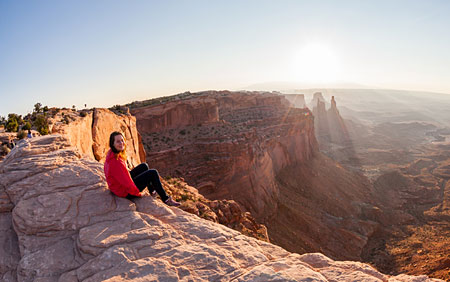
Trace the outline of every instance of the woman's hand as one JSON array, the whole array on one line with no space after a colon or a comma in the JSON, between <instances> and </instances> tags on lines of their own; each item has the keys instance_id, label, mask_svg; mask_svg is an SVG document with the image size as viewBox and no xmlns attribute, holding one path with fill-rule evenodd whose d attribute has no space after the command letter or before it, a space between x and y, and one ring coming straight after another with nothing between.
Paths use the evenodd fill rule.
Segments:
<instances>
[{"instance_id":1,"label":"woman's hand","mask_svg":"<svg viewBox=\"0 0 450 282\"><path fill-rule=\"evenodd\" d=\"M141 197L145 196L149 196L150 195L147 189L145 190L141 192L140 191L140 195Z\"/></svg>"}]
</instances>

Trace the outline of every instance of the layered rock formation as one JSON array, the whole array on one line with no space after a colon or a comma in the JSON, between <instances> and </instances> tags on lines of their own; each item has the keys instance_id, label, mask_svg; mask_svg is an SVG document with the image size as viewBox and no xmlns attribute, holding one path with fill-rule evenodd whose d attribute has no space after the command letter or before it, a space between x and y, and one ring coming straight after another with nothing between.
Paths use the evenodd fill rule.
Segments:
<instances>
[{"instance_id":1,"label":"layered rock formation","mask_svg":"<svg viewBox=\"0 0 450 282\"><path fill-rule=\"evenodd\" d=\"M291 251L302 253L314 251L319 251L339 260L360 260L363 251L370 237L379 227L379 219L384 214L373 199L373 192L370 182L362 175L349 171L331 159L321 154L318 154L308 162L289 166L281 170L277 175L276 180L280 189L277 211L266 223L271 241Z\"/></svg>"},{"instance_id":2,"label":"layered rock formation","mask_svg":"<svg viewBox=\"0 0 450 282\"><path fill-rule=\"evenodd\" d=\"M152 106L152 111L148 111L147 107L137 108L132 111L132 114L139 117L139 131L147 133L151 133L183 126L195 125L199 123L217 123L219 120L219 114L217 102L214 98L203 97L202 98L192 99L179 103L176 101L164 104Z\"/></svg>"},{"instance_id":3,"label":"layered rock formation","mask_svg":"<svg viewBox=\"0 0 450 282\"><path fill-rule=\"evenodd\" d=\"M279 170L291 163L308 161L318 149L314 136L312 119L309 110L289 107L289 102L282 96L270 93L212 91L196 93L181 100L170 101L161 105L153 105L130 110L137 118L137 126L142 135L150 166L154 166L165 176L183 177L190 184L198 188L201 194L210 199L229 199L237 201L260 220L266 218L276 211L279 190L275 181L275 176ZM168 127L161 127L161 120Z\"/></svg>"},{"instance_id":4,"label":"layered rock formation","mask_svg":"<svg viewBox=\"0 0 450 282\"><path fill-rule=\"evenodd\" d=\"M364 259L371 262L384 271L389 272L395 271L416 274L420 273L450 281L450 275L450 206L450 143L436 144L421 147L420 154L417 159L409 164L392 169L379 176L374 183L377 192L378 202L383 203L386 215L383 226L370 239L363 255Z\"/></svg>"},{"instance_id":5,"label":"layered rock formation","mask_svg":"<svg viewBox=\"0 0 450 282\"><path fill-rule=\"evenodd\" d=\"M127 142L127 159L129 170L145 160L145 151L143 148L141 137L136 128L135 122L135 118L129 114L128 108L119 107L115 106L115 113L107 109L96 108L92 111L84 111L83 116L78 112L70 110L61 110L51 119L52 131L62 134L85 156L92 158L103 163L108 148L109 138L110 133L114 131L119 131L124 134ZM223 224L242 233L269 242L266 226L257 223L250 213L242 211L241 207L235 202L231 200L210 201L198 193L196 188L187 185L182 181L175 180L173 185L161 178L163 184L173 196L177 200L183 203L181 208L200 217ZM161 126L166 126L170 128L170 124L165 123ZM59 117L64 117L60 123Z\"/></svg>"},{"instance_id":6,"label":"layered rock formation","mask_svg":"<svg viewBox=\"0 0 450 282\"><path fill-rule=\"evenodd\" d=\"M62 110L50 119L50 132L57 133L67 136L73 146L77 147L81 153L98 161L103 162L109 149L109 135L114 131L118 131L123 133L125 137L127 145L128 166L131 168L145 161L145 151L142 145L141 138L137 130L135 117L131 116L129 113L121 114L114 113L107 109L95 108L92 110L84 111L82 116L80 112L76 112L69 110Z\"/></svg>"},{"instance_id":7,"label":"layered rock formation","mask_svg":"<svg viewBox=\"0 0 450 282\"><path fill-rule=\"evenodd\" d=\"M313 110L313 114L315 118L314 124L316 136L320 144L326 145L330 143L347 146L351 145L351 139L346 125L337 108L336 103L334 96L332 96L331 102L331 106L327 111L325 102L321 93L316 93L314 98L312 102L316 101Z\"/></svg>"},{"instance_id":8,"label":"layered rock formation","mask_svg":"<svg viewBox=\"0 0 450 282\"><path fill-rule=\"evenodd\" d=\"M196 215L200 217L214 222L219 223L238 231L245 235L250 236L269 242L269 238L267 232L267 228L263 225L258 223L249 212L244 212L239 204L232 200L228 200L224 199L211 201L202 196L195 187L190 186L185 183L184 179L170 178L167 181L163 179L161 180L164 187L173 198L182 203L180 208L188 212Z\"/></svg>"},{"instance_id":9,"label":"layered rock formation","mask_svg":"<svg viewBox=\"0 0 450 282\"><path fill-rule=\"evenodd\" d=\"M235 200L268 228L270 240L289 250L301 253L319 251L338 259L358 259L369 237L378 227L376 219L367 215L378 211L373 199L371 184L361 175L348 171L335 162L320 153L314 133L314 120L309 110L293 108L284 96L272 93L215 91L209 91L185 95L180 99L174 98L161 104L157 103L130 110L136 115L137 125L142 134L150 166L156 167L164 176L183 177L188 183L198 188L202 195L213 200L228 199ZM181 108L188 108L206 120L204 124L199 117L194 123L175 123L171 112L176 105L187 104ZM149 133L153 115L157 125L159 120L173 120L168 129L157 130L153 128ZM209 113L212 106L193 108L192 105L204 105L203 100L216 107L219 116L211 120Z\"/></svg>"},{"instance_id":10,"label":"layered rock formation","mask_svg":"<svg viewBox=\"0 0 450 282\"><path fill-rule=\"evenodd\" d=\"M438 281L424 276L414 277L403 275L392 277L382 274L370 266L357 262L336 262L320 254L292 254L275 245L248 237L226 227L199 218L176 208L169 208L151 197L140 198L134 202L114 196L107 190L101 163L85 157L71 145L71 141L61 135L51 135L22 141L0 165L0 231L0 278L4 281L156 281L343 281Z\"/></svg>"}]
</instances>

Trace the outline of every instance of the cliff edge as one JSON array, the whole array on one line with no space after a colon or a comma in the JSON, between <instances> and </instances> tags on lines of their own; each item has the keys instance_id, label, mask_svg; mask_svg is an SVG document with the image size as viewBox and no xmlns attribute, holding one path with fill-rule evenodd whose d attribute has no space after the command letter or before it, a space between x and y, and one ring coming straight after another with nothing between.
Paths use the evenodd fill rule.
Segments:
<instances>
[{"instance_id":1,"label":"cliff edge","mask_svg":"<svg viewBox=\"0 0 450 282\"><path fill-rule=\"evenodd\" d=\"M50 135L21 141L0 165L0 276L3 281L147 281L151 280L166 281L363 281L441 281L421 276L400 275L393 277L382 274L370 266L362 263L348 261L336 262L318 253L300 255L290 253L279 247L244 235L227 227L204 220L176 208L171 208L148 196L134 202L113 196L107 188L101 163L82 156L66 137L59 135Z\"/></svg>"}]
</instances>

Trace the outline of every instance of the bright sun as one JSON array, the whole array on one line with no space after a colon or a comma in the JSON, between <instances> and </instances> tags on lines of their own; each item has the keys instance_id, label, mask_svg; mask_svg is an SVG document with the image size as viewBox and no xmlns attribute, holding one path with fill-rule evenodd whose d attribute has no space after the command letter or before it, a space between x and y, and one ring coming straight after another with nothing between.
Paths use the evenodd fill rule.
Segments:
<instances>
[{"instance_id":1,"label":"bright sun","mask_svg":"<svg viewBox=\"0 0 450 282\"><path fill-rule=\"evenodd\" d=\"M326 45L315 43L310 43L299 50L294 56L292 68L293 68L292 74L295 81L311 83L326 83L336 81L340 79L340 69L338 59L335 53Z\"/></svg>"}]
</instances>

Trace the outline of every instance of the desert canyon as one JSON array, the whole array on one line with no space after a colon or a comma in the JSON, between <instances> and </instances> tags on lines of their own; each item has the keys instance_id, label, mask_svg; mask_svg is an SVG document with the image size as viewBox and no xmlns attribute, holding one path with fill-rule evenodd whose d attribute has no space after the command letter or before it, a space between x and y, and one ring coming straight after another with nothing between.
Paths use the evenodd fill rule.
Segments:
<instances>
[{"instance_id":1,"label":"desert canyon","mask_svg":"<svg viewBox=\"0 0 450 282\"><path fill-rule=\"evenodd\" d=\"M82 115L75 111L65 111L71 122L61 123L63 111L51 117L50 135L22 140L0 163L0 280L7 281L431 281L450 280L450 168L449 117L446 112L450 103L447 97L404 97L402 93L383 93L386 96L364 95L357 91L339 91L293 90L288 92L238 91L207 91L181 94L132 103L109 109L89 109ZM107 150L109 134L115 130L123 132L127 140L128 165L130 169L143 161L159 171L164 188L183 205L179 208L170 208L150 196L131 201L113 196L106 187L102 164Z\"/></svg>"}]
</instances>

